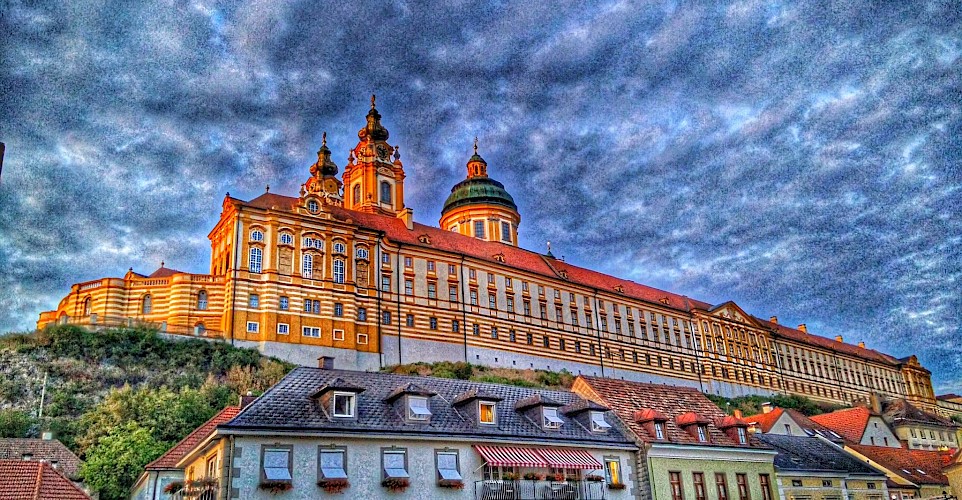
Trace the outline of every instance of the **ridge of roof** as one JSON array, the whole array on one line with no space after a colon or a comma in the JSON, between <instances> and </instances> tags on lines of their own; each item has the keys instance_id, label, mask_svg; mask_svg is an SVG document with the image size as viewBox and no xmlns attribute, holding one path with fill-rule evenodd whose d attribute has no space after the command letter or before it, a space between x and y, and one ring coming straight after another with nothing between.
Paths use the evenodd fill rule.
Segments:
<instances>
[{"instance_id":1,"label":"ridge of roof","mask_svg":"<svg viewBox=\"0 0 962 500\"><path fill-rule=\"evenodd\" d=\"M0 460L0 497L9 500L90 500L90 497L59 471L46 462L17 460Z\"/></svg>"}]
</instances>

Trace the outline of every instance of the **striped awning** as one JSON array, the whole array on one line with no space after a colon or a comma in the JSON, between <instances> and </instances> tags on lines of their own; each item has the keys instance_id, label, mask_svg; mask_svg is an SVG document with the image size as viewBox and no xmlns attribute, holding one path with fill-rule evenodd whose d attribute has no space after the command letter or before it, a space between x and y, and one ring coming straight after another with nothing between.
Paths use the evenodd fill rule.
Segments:
<instances>
[{"instance_id":1,"label":"striped awning","mask_svg":"<svg viewBox=\"0 0 962 500\"><path fill-rule=\"evenodd\" d=\"M547 462L549 467L565 469L599 470L603 468L602 464L597 461L591 454L584 450L576 449L539 449L538 454Z\"/></svg>"},{"instance_id":2,"label":"striped awning","mask_svg":"<svg viewBox=\"0 0 962 500\"><path fill-rule=\"evenodd\" d=\"M487 464L491 466L526 467L549 467L549 464L538 455L537 450L524 448L499 446L485 446L475 445L474 447L479 453Z\"/></svg>"}]
</instances>

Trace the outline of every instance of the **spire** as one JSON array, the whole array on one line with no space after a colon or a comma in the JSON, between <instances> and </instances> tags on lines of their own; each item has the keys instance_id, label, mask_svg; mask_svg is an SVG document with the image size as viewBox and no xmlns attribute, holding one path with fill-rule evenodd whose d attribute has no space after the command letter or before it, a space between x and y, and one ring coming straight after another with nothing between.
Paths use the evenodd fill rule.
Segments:
<instances>
[{"instance_id":1,"label":"spire","mask_svg":"<svg viewBox=\"0 0 962 500\"><path fill-rule=\"evenodd\" d=\"M338 168L331 158L331 150L328 148L326 140L326 131L322 133L322 144L317 153L318 157L317 161L311 168L311 174L317 176L318 172L322 176L335 176L338 172Z\"/></svg>"},{"instance_id":2,"label":"spire","mask_svg":"<svg viewBox=\"0 0 962 500\"><path fill-rule=\"evenodd\" d=\"M475 136L473 147L474 153L470 158L467 163L468 178L479 177L487 177L487 163L478 153L478 138Z\"/></svg>"},{"instance_id":3,"label":"spire","mask_svg":"<svg viewBox=\"0 0 962 500\"><path fill-rule=\"evenodd\" d=\"M371 108L366 117L367 121L366 125L358 132L358 136L362 141L368 138L375 141L386 141L389 137L389 133L387 129L382 126L380 122L381 116L376 108L376 96L372 93L371 100Z\"/></svg>"}]
</instances>

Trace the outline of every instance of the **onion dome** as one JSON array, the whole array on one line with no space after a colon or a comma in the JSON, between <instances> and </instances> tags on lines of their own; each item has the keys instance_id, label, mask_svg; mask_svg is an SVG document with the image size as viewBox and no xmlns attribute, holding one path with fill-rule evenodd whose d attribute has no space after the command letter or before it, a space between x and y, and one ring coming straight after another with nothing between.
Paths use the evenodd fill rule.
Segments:
<instances>
[{"instance_id":1,"label":"onion dome","mask_svg":"<svg viewBox=\"0 0 962 500\"><path fill-rule=\"evenodd\" d=\"M359 129L358 136L361 141L368 139L376 141L386 141L389 137L389 133L387 129L382 126L380 122L381 116L375 107L375 96L371 95L371 108L366 117L367 122L364 128Z\"/></svg>"},{"instance_id":2,"label":"onion dome","mask_svg":"<svg viewBox=\"0 0 962 500\"><path fill-rule=\"evenodd\" d=\"M456 208L471 205L500 205L508 208L517 212L517 206L513 198L505 189L503 184L487 176L487 165L485 161L477 152L477 139L475 139L474 152L467 163L468 177L454 186L442 209L442 215Z\"/></svg>"},{"instance_id":3,"label":"onion dome","mask_svg":"<svg viewBox=\"0 0 962 500\"><path fill-rule=\"evenodd\" d=\"M311 174L316 176L319 172L322 177L335 176L338 172L338 168L331 158L331 150L327 147L326 140L326 132L324 132L322 136L322 145L318 152L318 159L316 164L311 166Z\"/></svg>"}]
</instances>

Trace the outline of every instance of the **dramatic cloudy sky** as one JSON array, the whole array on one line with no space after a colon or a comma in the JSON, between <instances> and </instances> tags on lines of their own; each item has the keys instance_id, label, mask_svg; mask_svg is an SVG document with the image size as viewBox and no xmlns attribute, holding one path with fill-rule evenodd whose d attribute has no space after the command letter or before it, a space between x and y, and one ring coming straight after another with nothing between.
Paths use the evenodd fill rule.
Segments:
<instances>
[{"instance_id":1,"label":"dramatic cloudy sky","mask_svg":"<svg viewBox=\"0 0 962 500\"><path fill-rule=\"evenodd\" d=\"M733 299L751 313L859 342L898 356L918 353L941 391L962 391L962 301L959 290L962 273L962 11L956 2L826 2L748 1L729 4L666 2L494 2L482 5L450 2L179 2L47 2L0 1L0 139L8 145L0 186L0 331L29 329L40 311L53 308L74 282L136 270L152 272L163 259L173 268L206 273L209 256L207 233L216 220L224 193L251 199L265 189L293 195L306 177L324 129L340 166L353 146L372 92L407 166L406 200L421 223L436 224L447 190L461 177L475 134L494 177L502 180L520 204L522 246L542 251L547 239L566 260L715 303Z\"/></svg>"}]
</instances>

